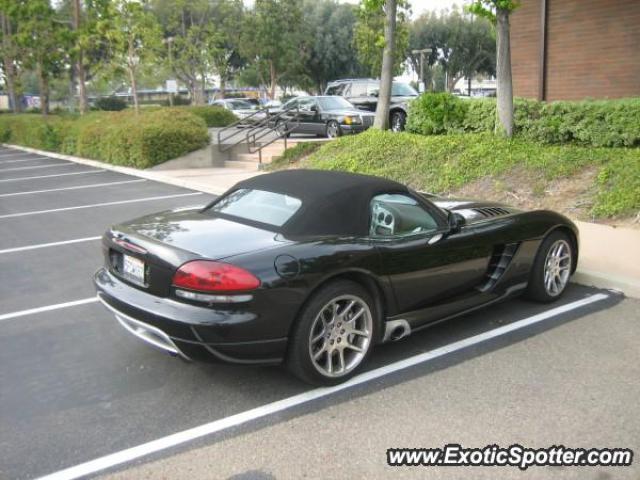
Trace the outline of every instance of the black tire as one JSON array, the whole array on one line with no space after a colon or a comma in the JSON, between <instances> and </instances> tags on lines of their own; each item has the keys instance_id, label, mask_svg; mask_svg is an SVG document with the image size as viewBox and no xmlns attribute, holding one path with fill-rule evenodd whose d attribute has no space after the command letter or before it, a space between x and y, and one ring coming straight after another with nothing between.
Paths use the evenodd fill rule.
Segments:
<instances>
[{"instance_id":1,"label":"black tire","mask_svg":"<svg viewBox=\"0 0 640 480\"><path fill-rule=\"evenodd\" d=\"M326 126L325 133L326 138L335 138L339 137L343 134L339 125L336 121L332 120L328 122Z\"/></svg>"},{"instance_id":2,"label":"black tire","mask_svg":"<svg viewBox=\"0 0 640 480\"><path fill-rule=\"evenodd\" d=\"M556 230L551 233L544 239L539 248L532 267L528 284L525 296L532 300L543 303L549 303L555 301L561 297L566 289L573 268L573 264L575 257L573 243L567 234ZM550 292L545 285L545 267L552 248L560 243L557 242L562 242L569 251L569 259L564 261L564 265L569 267L569 271L566 280L558 292Z\"/></svg>"},{"instance_id":3,"label":"black tire","mask_svg":"<svg viewBox=\"0 0 640 480\"><path fill-rule=\"evenodd\" d=\"M400 132L405 130L406 118L406 114L401 111L393 111L390 116L390 129L395 132Z\"/></svg>"},{"instance_id":4,"label":"black tire","mask_svg":"<svg viewBox=\"0 0 640 480\"><path fill-rule=\"evenodd\" d=\"M286 365L290 372L304 382L318 386L327 386L339 384L347 380L357 373L366 362L379 336L381 322L379 317L380 313L374 300L368 291L358 283L347 280L336 280L322 287L316 292L312 296L303 308L297 319L290 337ZM316 332L311 330L317 325L316 321L334 299L340 299L346 296L353 296L363 301L368 307L371 317L371 330L369 340L364 353L352 369L336 376L330 376L320 371L312 359L312 345L311 336ZM329 341L327 337L320 340L327 346ZM344 342L349 343L346 337ZM353 353L354 356L362 354Z\"/></svg>"}]
</instances>

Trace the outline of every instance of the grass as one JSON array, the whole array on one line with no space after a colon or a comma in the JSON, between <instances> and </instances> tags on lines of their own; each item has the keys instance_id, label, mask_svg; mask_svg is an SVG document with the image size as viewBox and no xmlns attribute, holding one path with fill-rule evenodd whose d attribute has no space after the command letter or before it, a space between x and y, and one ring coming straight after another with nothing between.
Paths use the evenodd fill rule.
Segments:
<instances>
[{"instance_id":1,"label":"grass","mask_svg":"<svg viewBox=\"0 0 640 480\"><path fill-rule=\"evenodd\" d=\"M283 155L274 158L268 168L270 170L284 169L306 157L316 151L322 146L322 142L301 142L284 151Z\"/></svg>"},{"instance_id":2,"label":"grass","mask_svg":"<svg viewBox=\"0 0 640 480\"><path fill-rule=\"evenodd\" d=\"M407 184L415 188L436 193L448 193L482 177L504 175L516 167L525 169L541 183L574 175L586 168L599 168L591 214L597 218L609 218L634 215L640 210L640 148L601 148L570 145L545 145L518 138L507 140L488 133L472 134L454 134L439 136L425 136L407 133L396 133L370 130L362 134L342 138L314 149L299 144L271 168L287 168L295 158L306 157L300 164L307 168L349 171L387 177Z\"/></svg>"}]
</instances>

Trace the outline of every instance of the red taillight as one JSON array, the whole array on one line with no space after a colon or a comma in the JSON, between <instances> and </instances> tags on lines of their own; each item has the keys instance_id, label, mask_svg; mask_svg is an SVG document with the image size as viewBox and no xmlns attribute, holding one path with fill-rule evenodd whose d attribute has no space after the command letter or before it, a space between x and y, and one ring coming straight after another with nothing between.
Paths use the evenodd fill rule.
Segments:
<instances>
[{"instance_id":1,"label":"red taillight","mask_svg":"<svg viewBox=\"0 0 640 480\"><path fill-rule=\"evenodd\" d=\"M177 287L204 292L232 292L252 290L257 288L260 284L259 279L249 272L233 265L214 261L197 260L183 264L176 272L173 279L173 285Z\"/></svg>"}]
</instances>

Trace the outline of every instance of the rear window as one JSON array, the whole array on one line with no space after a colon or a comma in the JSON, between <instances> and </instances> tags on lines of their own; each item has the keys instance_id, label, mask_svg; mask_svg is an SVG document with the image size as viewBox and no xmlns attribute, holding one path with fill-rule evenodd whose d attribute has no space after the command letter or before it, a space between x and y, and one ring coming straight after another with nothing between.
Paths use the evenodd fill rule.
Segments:
<instances>
[{"instance_id":1,"label":"rear window","mask_svg":"<svg viewBox=\"0 0 640 480\"><path fill-rule=\"evenodd\" d=\"M282 226L285 223L294 215L301 206L302 202L298 199L284 194L251 189L240 189L231 193L217 202L209 208L209 211L237 217L278 227Z\"/></svg>"}]
</instances>

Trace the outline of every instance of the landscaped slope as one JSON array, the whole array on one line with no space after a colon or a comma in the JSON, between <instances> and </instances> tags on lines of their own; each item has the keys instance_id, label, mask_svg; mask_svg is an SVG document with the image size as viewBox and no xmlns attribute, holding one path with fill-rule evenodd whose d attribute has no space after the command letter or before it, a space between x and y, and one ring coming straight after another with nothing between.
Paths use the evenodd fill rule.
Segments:
<instances>
[{"instance_id":1,"label":"landscaped slope","mask_svg":"<svg viewBox=\"0 0 640 480\"><path fill-rule=\"evenodd\" d=\"M430 136L370 130L360 135L340 138L323 146L293 165L308 168L343 170L387 177L406 183L415 188L441 194L463 194L490 199L496 199L525 207L554 208L575 217L588 220L613 218L622 219L627 223L637 215L640 208L640 148L599 148L568 145L549 146L520 139L506 140L490 134L457 134ZM287 162L279 162L278 168L292 166Z\"/></svg>"}]
</instances>

